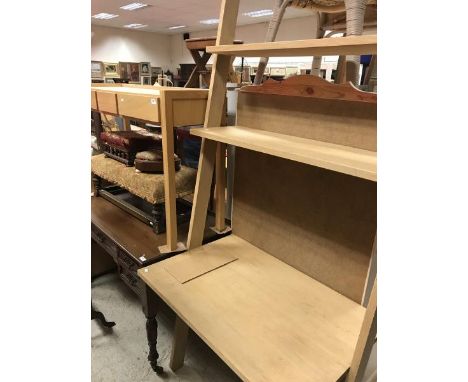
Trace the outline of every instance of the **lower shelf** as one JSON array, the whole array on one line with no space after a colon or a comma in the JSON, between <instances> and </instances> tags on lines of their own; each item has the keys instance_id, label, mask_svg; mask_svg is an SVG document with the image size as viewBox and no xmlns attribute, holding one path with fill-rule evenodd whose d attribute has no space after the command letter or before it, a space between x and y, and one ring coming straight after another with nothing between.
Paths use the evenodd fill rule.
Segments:
<instances>
[{"instance_id":1,"label":"lower shelf","mask_svg":"<svg viewBox=\"0 0 468 382\"><path fill-rule=\"evenodd\" d=\"M363 307L326 286L300 272L235 235L231 235L186 253L139 270L137 274L245 381L337 381L349 368L365 312ZM198 262L216 254L233 257L238 259L182 284L166 270L176 260L179 267L185 267L181 257L187 257L185 266L190 267L194 263L193 256L199 257Z\"/></svg>"}]
</instances>

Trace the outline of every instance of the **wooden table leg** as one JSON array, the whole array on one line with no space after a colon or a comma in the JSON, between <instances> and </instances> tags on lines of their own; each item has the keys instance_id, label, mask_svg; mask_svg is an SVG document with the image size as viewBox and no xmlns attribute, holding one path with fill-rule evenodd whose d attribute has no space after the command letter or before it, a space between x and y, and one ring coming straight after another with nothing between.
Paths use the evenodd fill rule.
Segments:
<instances>
[{"instance_id":1,"label":"wooden table leg","mask_svg":"<svg viewBox=\"0 0 468 382\"><path fill-rule=\"evenodd\" d=\"M184 245L177 243L177 227L176 204L175 170L174 153L174 138L173 107L172 92L163 90L161 100L161 122L162 144L162 148L164 175L165 212L166 218L166 235L167 241L166 246L159 247L160 253L166 253L173 252L184 249Z\"/></svg>"},{"instance_id":2,"label":"wooden table leg","mask_svg":"<svg viewBox=\"0 0 468 382\"><path fill-rule=\"evenodd\" d=\"M170 367L174 372L183 366L184 362L187 340L188 339L189 327L177 315L176 319L173 340L172 355L171 353Z\"/></svg>"},{"instance_id":3,"label":"wooden table leg","mask_svg":"<svg viewBox=\"0 0 468 382\"><path fill-rule=\"evenodd\" d=\"M149 348L148 359L153 370L158 374L163 373L163 368L157 364L158 359L159 355L157 351L157 341L158 327L156 315L157 313L157 297L153 291L145 284L145 291L143 297L143 309L146 319L146 325L147 339Z\"/></svg>"}]
</instances>

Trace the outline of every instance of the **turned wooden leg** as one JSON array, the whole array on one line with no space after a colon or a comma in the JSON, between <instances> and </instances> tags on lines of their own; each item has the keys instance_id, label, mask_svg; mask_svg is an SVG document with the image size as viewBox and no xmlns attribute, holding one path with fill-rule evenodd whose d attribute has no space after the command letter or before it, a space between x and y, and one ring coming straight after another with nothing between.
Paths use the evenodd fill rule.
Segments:
<instances>
[{"instance_id":1,"label":"turned wooden leg","mask_svg":"<svg viewBox=\"0 0 468 382\"><path fill-rule=\"evenodd\" d=\"M154 204L152 209L153 221L152 225L153 227L153 231L157 234L164 232L165 228L165 213L164 204L158 203L160 204Z\"/></svg>"},{"instance_id":2,"label":"turned wooden leg","mask_svg":"<svg viewBox=\"0 0 468 382\"><path fill-rule=\"evenodd\" d=\"M157 334L158 326L156 316L152 317L147 317L146 325L147 337L149 349L148 359L153 369L157 374L161 374L163 372L163 368L157 364L158 359L159 355L157 351Z\"/></svg>"},{"instance_id":3,"label":"turned wooden leg","mask_svg":"<svg viewBox=\"0 0 468 382\"><path fill-rule=\"evenodd\" d=\"M159 355L157 351L157 344L158 326L156 317L157 309L157 297L153 291L145 284L144 292L142 298L143 310L145 314L146 320L146 325L147 339L149 348L148 359L153 370L158 374L163 373L163 368L157 364L158 359Z\"/></svg>"},{"instance_id":4,"label":"turned wooden leg","mask_svg":"<svg viewBox=\"0 0 468 382\"><path fill-rule=\"evenodd\" d=\"M174 372L183 366L184 362L187 340L189 331L189 327L177 315L176 319L173 340L172 355L171 353L170 367Z\"/></svg>"}]
</instances>

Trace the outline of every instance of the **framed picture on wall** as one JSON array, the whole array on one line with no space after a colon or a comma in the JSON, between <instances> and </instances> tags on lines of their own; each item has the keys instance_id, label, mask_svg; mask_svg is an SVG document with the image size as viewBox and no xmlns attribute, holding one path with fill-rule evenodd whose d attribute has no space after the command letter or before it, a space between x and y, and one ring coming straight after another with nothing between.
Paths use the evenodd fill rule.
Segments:
<instances>
[{"instance_id":1,"label":"framed picture on wall","mask_svg":"<svg viewBox=\"0 0 468 382\"><path fill-rule=\"evenodd\" d=\"M141 62L140 65L140 73L142 76L146 76L151 75L151 66L149 62Z\"/></svg>"},{"instance_id":2,"label":"framed picture on wall","mask_svg":"<svg viewBox=\"0 0 468 382\"><path fill-rule=\"evenodd\" d=\"M91 78L100 78L104 77L103 72L103 63L99 61L91 61Z\"/></svg>"},{"instance_id":3,"label":"framed picture on wall","mask_svg":"<svg viewBox=\"0 0 468 382\"><path fill-rule=\"evenodd\" d=\"M128 79L130 78L129 71L129 63L127 62L119 62L118 66L119 68L119 70L120 78L124 79Z\"/></svg>"},{"instance_id":4,"label":"framed picture on wall","mask_svg":"<svg viewBox=\"0 0 468 382\"><path fill-rule=\"evenodd\" d=\"M105 77L118 77L120 76L118 68L118 63L114 63L104 62L104 73Z\"/></svg>"},{"instance_id":5,"label":"framed picture on wall","mask_svg":"<svg viewBox=\"0 0 468 382\"><path fill-rule=\"evenodd\" d=\"M144 85L152 85L151 82L151 77L149 76L141 76L141 84Z\"/></svg>"},{"instance_id":6,"label":"framed picture on wall","mask_svg":"<svg viewBox=\"0 0 468 382\"><path fill-rule=\"evenodd\" d=\"M140 64L138 63L129 63L128 66L128 71L130 83L140 83L141 79L140 78Z\"/></svg>"}]
</instances>

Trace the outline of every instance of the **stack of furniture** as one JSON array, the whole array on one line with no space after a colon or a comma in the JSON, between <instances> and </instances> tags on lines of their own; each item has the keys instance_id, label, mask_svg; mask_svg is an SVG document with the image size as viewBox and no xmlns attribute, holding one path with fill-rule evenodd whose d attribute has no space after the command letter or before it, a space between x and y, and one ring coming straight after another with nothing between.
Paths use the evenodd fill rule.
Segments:
<instances>
[{"instance_id":1,"label":"stack of furniture","mask_svg":"<svg viewBox=\"0 0 468 382\"><path fill-rule=\"evenodd\" d=\"M279 82L268 82L261 86L247 86L239 92L236 126L220 127L223 111L225 80L232 56L268 56L372 54L376 52L376 37L371 36L238 45L226 45L232 43L239 4L238 0L223 0L217 44L208 51L217 54L212 77L205 128L192 132L203 139L188 241L189 252L139 270L138 274L177 314L171 368L175 370L182 366L189 327L195 332L245 381L357 381L361 378L376 335L376 281L370 270L376 254L376 95L360 91L349 85L334 85L313 76L298 76ZM218 149L223 144L237 145L234 186L232 234L213 243L201 245L211 182Z\"/></svg>"},{"instance_id":2,"label":"stack of furniture","mask_svg":"<svg viewBox=\"0 0 468 382\"><path fill-rule=\"evenodd\" d=\"M195 125L203 123L204 119L208 92L201 89L190 89L170 87L159 87L139 85L102 84L91 88L91 106L93 110L102 113L122 116L125 123L125 130L130 131L130 118L150 123L161 125L164 174L137 174L135 170L102 155L94 156L92 160L92 169L96 182L96 197L101 193L111 199L111 195L101 191L101 179L118 185L154 205L152 225L160 227L156 223L164 219L167 239L166 245L159 249L163 252L174 252L183 250L185 246L177 240L177 223L176 200L193 192L195 183L196 170L183 166L176 174L174 160L174 129L178 126ZM127 205L129 212L135 211Z\"/></svg>"}]
</instances>

